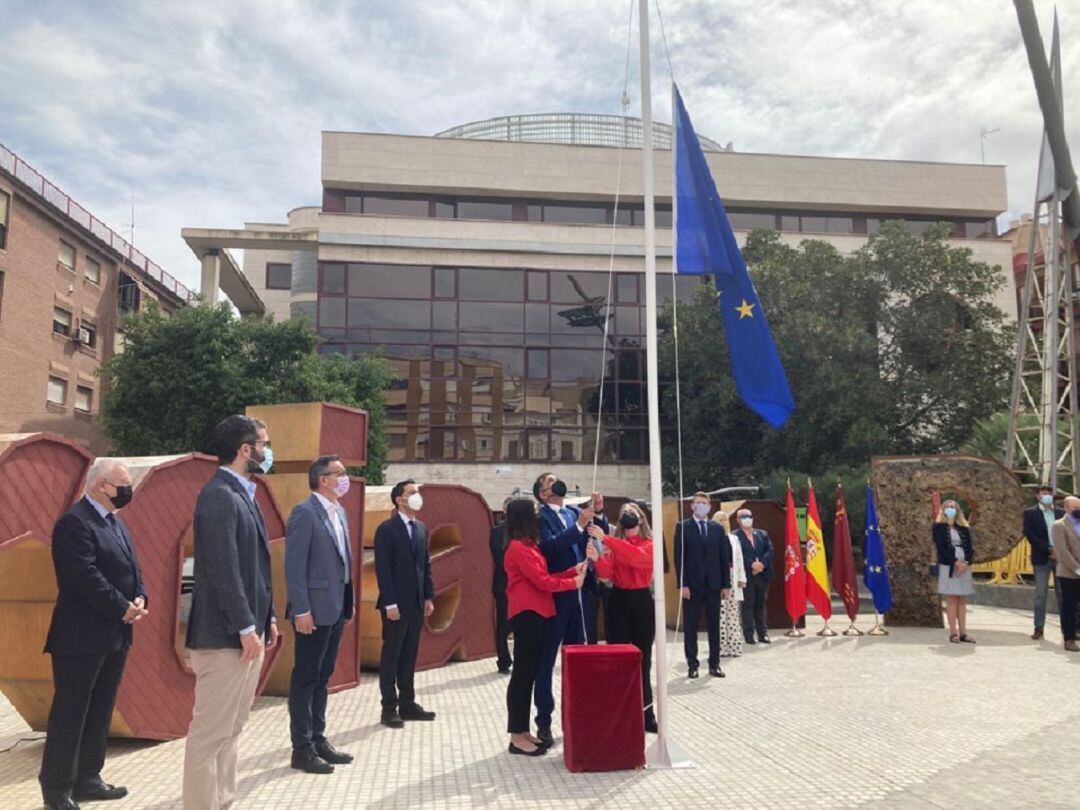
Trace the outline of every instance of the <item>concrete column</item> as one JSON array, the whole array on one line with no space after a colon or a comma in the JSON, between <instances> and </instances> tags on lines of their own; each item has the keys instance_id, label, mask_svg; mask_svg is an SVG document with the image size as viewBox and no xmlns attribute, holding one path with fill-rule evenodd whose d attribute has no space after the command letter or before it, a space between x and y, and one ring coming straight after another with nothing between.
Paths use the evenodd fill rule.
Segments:
<instances>
[{"instance_id":1,"label":"concrete column","mask_svg":"<svg viewBox=\"0 0 1080 810\"><path fill-rule=\"evenodd\" d=\"M201 257L201 275L200 292L203 304L214 307L219 301L220 277L220 256L218 250L212 250Z\"/></svg>"}]
</instances>

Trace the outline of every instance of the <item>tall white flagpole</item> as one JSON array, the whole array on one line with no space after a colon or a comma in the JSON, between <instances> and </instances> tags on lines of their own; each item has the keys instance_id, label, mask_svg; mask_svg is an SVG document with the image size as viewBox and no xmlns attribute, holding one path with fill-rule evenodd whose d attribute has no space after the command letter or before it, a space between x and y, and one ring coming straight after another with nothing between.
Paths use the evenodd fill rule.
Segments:
<instances>
[{"instance_id":1,"label":"tall white flagpole","mask_svg":"<svg viewBox=\"0 0 1080 810\"><path fill-rule=\"evenodd\" d=\"M666 627L663 564L663 500L660 451L657 339L657 303L654 186L654 162L652 136L651 82L648 0L639 0L639 20L645 229L646 331L647 394L649 437L650 494L653 519L653 568L655 627L655 647L654 662L657 682L654 694L654 702L659 731L656 741L646 749L646 765L651 768L691 767L690 761L677 745L668 738Z\"/></svg>"}]
</instances>

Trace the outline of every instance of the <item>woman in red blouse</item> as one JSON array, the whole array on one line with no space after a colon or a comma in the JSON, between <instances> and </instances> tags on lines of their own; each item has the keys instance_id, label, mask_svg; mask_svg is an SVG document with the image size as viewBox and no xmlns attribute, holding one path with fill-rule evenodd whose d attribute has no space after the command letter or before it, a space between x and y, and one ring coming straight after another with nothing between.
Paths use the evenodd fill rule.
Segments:
<instances>
[{"instance_id":1,"label":"woman in red blouse","mask_svg":"<svg viewBox=\"0 0 1080 810\"><path fill-rule=\"evenodd\" d=\"M591 540L586 550L587 557L594 562L597 578L611 581L613 586L605 612L605 630L607 643L634 644L642 653L642 675L645 728L650 733L657 733L657 723L652 706L651 655L655 632L654 602L651 589L653 568L653 545L650 527L642 509L632 501L622 507L615 536L605 536L599 526L590 523L588 530Z\"/></svg>"},{"instance_id":2,"label":"woman in red blouse","mask_svg":"<svg viewBox=\"0 0 1080 810\"><path fill-rule=\"evenodd\" d=\"M508 729L510 735L509 754L540 756L549 748L529 733L529 718L534 683L540 664L548 620L556 614L552 593L580 588L585 576L585 562L559 573L549 573L545 559L538 547L538 526L534 502L527 498L516 498L507 505L505 533L507 540L503 563L507 576L507 614L514 638L514 662L507 693Z\"/></svg>"}]
</instances>

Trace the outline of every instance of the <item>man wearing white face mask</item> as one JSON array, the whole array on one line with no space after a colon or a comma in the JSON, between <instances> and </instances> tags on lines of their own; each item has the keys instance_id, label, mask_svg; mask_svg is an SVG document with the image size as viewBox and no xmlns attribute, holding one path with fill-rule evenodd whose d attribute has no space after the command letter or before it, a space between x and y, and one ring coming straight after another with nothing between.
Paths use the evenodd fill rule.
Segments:
<instances>
[{"instance_id":1,"label":"man wearing white face mask","mask_svg":"<svg viewBox=\"0 0 1080 810\"><path fill-rule=\"evenodd\" d=\"M293 619L295 631L295 660L290 682L289 705L293 768L316 774L332 773L335 764L348 764L354 757L334 748L326 738L327 685L335 667L342 630L353 614L353 567L346 514L338 500L349 492L350 482L344 465L337 455L324 455L316 459L309 468L309 487L313 494L294 508L289 518L286 531L285 575L288 600L286 616Z\"/></svg>"},{"instance_id":2,"label":"man wearing white face mask","mask_svg":"<svg viewBox=\"0 0 1080 810\"><path fill-rule=\"evenodd\" d=\"M426 721L435 719L435 713L425 710L415 701L414 672L423 620L434 612L434 588L431 572L427 528L416 516L423 506L423 499L414 480L408 479L392 487L391 498L397 511L377 528L374 541L374 555L379 594L376 606L382 614L382 647L379 671L382 706L381 724L391 728L401 728L405 721Z\"/></svg>"}]
</instances>

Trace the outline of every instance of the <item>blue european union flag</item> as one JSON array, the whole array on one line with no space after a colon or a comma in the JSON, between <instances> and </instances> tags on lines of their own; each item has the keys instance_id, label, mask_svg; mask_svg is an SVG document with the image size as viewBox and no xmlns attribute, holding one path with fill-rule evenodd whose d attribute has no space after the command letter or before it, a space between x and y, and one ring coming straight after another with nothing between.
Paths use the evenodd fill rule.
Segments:
<instances>
[{"instance_id":1,"label":"blue european union flag","mask_svg":"<svg viewBox=\"0 0 1080 810\"><path fill-rule=\"evenodd\" d=\"M743 401L774 428L782 427L794 409L795 405L766 317L749 275L698 139L677 88L673 88L676 103L675 146L676 266L678 274L712 274L719 294L719 305L738 392Z\"/></svg>"},{"instance_id":2,"label":"blue european union flag","mask_svg":"<svg viewBox=\"0 0 1080 810\"><path fill-rule=\"evenodd\" d=\"M864 581L867 588L872 594L876 612L881 615L887 613L892 608L892 595L885 555L883 540L879 530L873 490L868 484L867 488L866 529Z\"/></svg>"}]
</instances>

